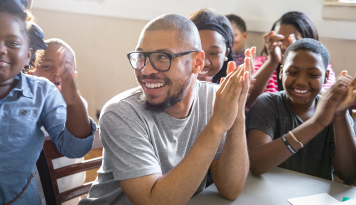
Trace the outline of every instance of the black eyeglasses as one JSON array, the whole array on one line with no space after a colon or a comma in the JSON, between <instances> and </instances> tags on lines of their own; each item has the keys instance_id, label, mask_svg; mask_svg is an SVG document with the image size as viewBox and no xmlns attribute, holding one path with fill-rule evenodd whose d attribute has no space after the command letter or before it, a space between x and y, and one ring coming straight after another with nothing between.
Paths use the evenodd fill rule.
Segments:
<instances>
[{"instance_id":1,"label":"black eyeglasses","mask_svg":"<svg viewBox=\"0 0 356 205\"><path fill-rule=\"evenodd\" d=\"M128 52L127 56L133 69L140 71L145 67L147 60L146 62L147 57L149 58L150 62L154 69L161 72L165 72L169 70L171 65L171 60L174 58L189 54L189 53L196 52L199 50L189 50L191 51L187 51L175 54L172 54L160 52Z\"/></svg>"}]
</instances>

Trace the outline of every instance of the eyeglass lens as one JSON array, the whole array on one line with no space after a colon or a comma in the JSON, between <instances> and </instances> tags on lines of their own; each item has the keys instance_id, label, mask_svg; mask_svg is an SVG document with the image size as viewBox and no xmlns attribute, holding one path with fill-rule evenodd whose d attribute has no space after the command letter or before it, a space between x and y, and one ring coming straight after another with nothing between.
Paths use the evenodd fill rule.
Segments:
<instances>
[{"instance_id":1,"label":"eyeglass lens","mask_svg":"<svg viewBox=\"0 0 356 205\"><path fill-rule=\"evenodd\" d=\"M151 63L154 68L160 71L165 71L169 69L170 65L170 58L166 54L160 53L151 53L150 56ZM145 60L145 56L141 53L132 53L130 56L130 61L133 68L137 70L141 70L144 68L146 59Z\"/></svg>"}]
</instances>

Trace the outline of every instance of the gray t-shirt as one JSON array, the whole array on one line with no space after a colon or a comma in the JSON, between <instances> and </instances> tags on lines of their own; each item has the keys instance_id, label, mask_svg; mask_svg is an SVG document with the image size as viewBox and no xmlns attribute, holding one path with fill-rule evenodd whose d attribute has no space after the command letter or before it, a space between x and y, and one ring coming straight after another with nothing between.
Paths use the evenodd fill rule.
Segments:
<instances>
[{"instance_id":1,"label":"gray t-shirt","mask_svg":"<svg viewBox=\"0 0 356 205\"><path fill-rule=\"evenodd\" d=\"M246 120L246 128L247 132L252 129L259 130L266 133L274 140L289 132L303 123L299 116L295 114L293 110L290 106L287 100L285 91L273 93L265 93L259 96L254 104L249 111ZM280 167L318 177L330 180L332 180L332 171L333 173L332 159L334 156L334 138L333 125L332 123L322 131L294 155L278 166ZM351 116L349 116L349 122L351 127L353 127L353 122ZM319 94L316 98L316 103L319 99Z\"/></svg>"},{"instance_id":2,"label":"gray t-shirt","mask_svg":"<svg viewBox=\"0 0 356 205\"><path fill-rule=\"evenodd\" d=\"M118 181L133 178L159 173L166 174L180 162L189 151L198 136L206 126L212 114L213 100L217 88L216 84L198 81L196 85L195 97L190 114L186 119L176 119L170 116L165 112L153 112L146 109L141 99L142 89L139 87L132 89L118 95L112 99L104 106L100 120L100 136L104 147L103 156L103 163L98 173L99 174L95 184L91 188L89 195L89 199L83 199L79 204L132 204L121 188ZM214 159L219 159L223 146L224 139L220 145L217 153ZM203 181L196 192L200 192L204 189L206 182L206 175Z\"/></svg>"}]
</instances>

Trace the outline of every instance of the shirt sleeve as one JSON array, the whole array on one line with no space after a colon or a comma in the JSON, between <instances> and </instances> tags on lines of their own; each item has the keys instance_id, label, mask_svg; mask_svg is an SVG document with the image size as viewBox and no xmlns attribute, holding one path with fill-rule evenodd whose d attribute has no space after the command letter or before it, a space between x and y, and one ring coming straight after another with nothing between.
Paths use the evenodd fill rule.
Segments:
<instances>
[{"instance_id":1,"label":"shirt sleeve","mask_svg":"<svg viewBox=\"0 0 356 205\"><path fill-rule=\"evenodd\" d=\"M254 104L249 111L246 118L246 131L248 136L249 129L250 130L255 129L264 132L269 135L273 140L274 138L274 132L278 123L278 118L276 106L278 106L270 93L264 93L257 98Z\"/></svg>"},{"instance_id":2,"label":"shirt sleeve","mask_svg":"<svg viewBox=\"0 0 356 205\"><path fill-rule=\"evenodd\" d=\"M87 154L90 150L92 146L94 138L94 134L97 128L93 120L90 117L91 131L91 135L85 138L78 138L74 136L69 132L65 126L66 118L66 104L60 92L53 85L53 89L50 89L45 99L41 116L41 120L42 124L48 133L51 139L56 145L57 148L60 153L69 158L78 158L82 157Z\"/></svg>"},{"instance_id":3,"label":"shirt sleeve","mask_svg":"<svg viewBox=\"0 0 356 205\"><path fill-rule=\"evenodd\" d=\"M113 173L115 179L122 180L144 176L157 173L162 173L159 160L151 143L147 132L146 125L142 122L138 116L125 114L119 111L109 111L102 116L100 120L100 134L102 142L110 162Z\"/></svg>"}]
</instances>

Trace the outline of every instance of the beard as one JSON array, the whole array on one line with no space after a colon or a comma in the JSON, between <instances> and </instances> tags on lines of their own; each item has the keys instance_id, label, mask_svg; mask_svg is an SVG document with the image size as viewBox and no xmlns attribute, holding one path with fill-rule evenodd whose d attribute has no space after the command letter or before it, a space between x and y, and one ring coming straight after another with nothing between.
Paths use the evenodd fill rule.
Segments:
<instances>
[{"instance_id":1,"label":"beard","mask_svg":"<svg viewBox=\"0 0 356 205\"><path fill-rule=\"evenodd\" d=\"M184 79L181 80L179 86L178 84L177 92L172 93L172 92L171 88L168 92L167 95L163 102L156 104L152 104L147 100L147 96L143 90L142 93L140 97L140 101L144 103L145 109L155 112L163 112L169 108L177 104L177 103L181 101L185 94L185 92L187 88L190 84L191 83L190 72L188 68L188 65L190 65L190 61L187 61L185 65L186 69L185 70L187 71L184 76ZM139 77L139 79L154 79L156 78L153 73L149 76L145 77ZM166 85L172 85L172 81L168 79L165 80Z\"/></svg>"}]
</instances>

